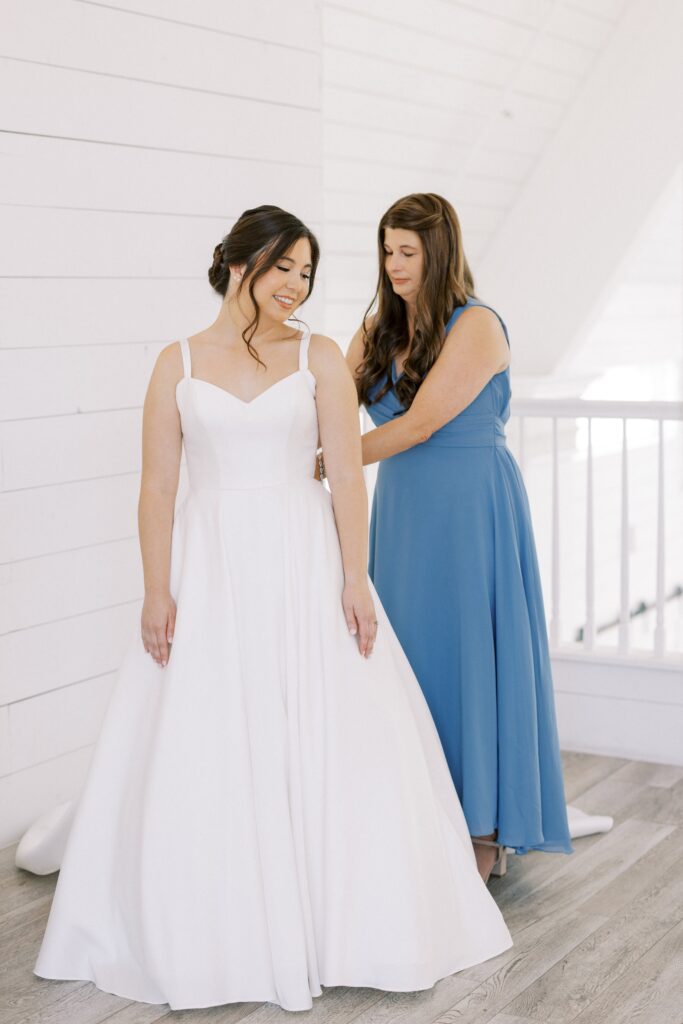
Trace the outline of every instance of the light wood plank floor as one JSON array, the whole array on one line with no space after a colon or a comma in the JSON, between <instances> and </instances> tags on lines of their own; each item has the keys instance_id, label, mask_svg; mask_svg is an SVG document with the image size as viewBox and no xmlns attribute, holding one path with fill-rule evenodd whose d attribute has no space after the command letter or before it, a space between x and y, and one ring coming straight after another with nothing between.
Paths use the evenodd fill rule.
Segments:
<instances>
[{"instance_id":1,"label":"light wood plank floor","mask_svg":"<svg viewBox=\"0 0 683 1024\"><path fill-rule=\"evenodd\" d=\"M492 880L491 891L503 911L514 938L514 948L493 960L440 981L430 992L390 994L368 989L329 988L301 1018L315 1024L567 1024L683 1024L683 769L574 753L564 755L567 798L585 811L613 815L616 825L611 833L577 840L573 856L534 853L512 859L506 878ZM160 1021L271 1024L295 1018L270 1004L236 1004L208 1009L170 1012L168 1007L135 1003L98 991L91 983L46 981L32 974L57 876L37 877L14 868L14 847L0 851L0 1024L149 1024Z\"/></svg>"}]
</instances>

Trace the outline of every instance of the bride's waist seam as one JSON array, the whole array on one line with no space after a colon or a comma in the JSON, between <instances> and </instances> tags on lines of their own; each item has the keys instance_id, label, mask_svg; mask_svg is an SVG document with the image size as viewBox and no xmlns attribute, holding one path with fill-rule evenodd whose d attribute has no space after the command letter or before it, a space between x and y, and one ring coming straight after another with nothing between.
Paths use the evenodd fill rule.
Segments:
<instances>
[{"instance_id":1,"label":"bride's waist seam","mask_svg":"<svg viewBox=\"0 0 683 1024\"><path fill-rule=\"evenodd\" d=\"M204 492L215 493L231 493L235 492L288 490L316 485L324 489L323 484L318 479L311 477L289 481L273 483L259 483L239 485L231 485L189 484L189 493L199 493Z\"/></svg>"}]
</instances>

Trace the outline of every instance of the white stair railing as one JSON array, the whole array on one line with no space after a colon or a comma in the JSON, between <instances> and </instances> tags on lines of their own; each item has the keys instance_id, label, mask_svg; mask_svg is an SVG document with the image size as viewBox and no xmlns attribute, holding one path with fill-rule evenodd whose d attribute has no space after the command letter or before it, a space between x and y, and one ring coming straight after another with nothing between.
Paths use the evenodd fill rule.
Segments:
<instances>
[{"instance_id":1,"label":"white stair railing","mask_svg":"<svg viewBox=\"0 0 683 1024\"><path fill-rule=\"evenodd\" d=\"M586 653L592 651L595 645L595 518L593 421L598 420L621 420L620 549L619 609L617 651L625 656L629 652L631 623L629 565L629 441L628 422L634 420L649 420L658 423L657 444L657 485L655 623L653 649L654 656L660 658L667 654L667 642L665 625L666 497L665 422L670 421L683 421L683 402L643 402L601 401L574 399L512 399L511 417L518 420L518 460L523 473L528 459L528 433L525 429L527 420L551 420L552 456L551 587L549 630L551 648L558 649L561 637L560 504L558 425L561 420L585 419L587 423L586 474L585 615L582 647Z\"/></svg>"}]
</instances>

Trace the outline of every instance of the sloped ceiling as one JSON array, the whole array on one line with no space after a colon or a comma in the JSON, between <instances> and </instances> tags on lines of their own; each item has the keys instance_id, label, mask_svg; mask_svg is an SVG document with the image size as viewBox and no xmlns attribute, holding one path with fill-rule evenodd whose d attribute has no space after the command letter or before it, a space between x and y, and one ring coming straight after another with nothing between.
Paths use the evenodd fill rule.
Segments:
<instances>
[{"instance_id":1,"label":"sloped ceiling","mask_svg":"<svg viewBox=\"0 0 683 1024\"><path fill-rule=\"evenodd\" d=\"M495 305L507 321L513 340L513 373L528 381L555 374L567 361L606 301L616 273L681 160L682 145L678 98L683 92L679 39L683 10L679 0L434 0L417 4L409 0L323 1L324 239L327 331L345 347L373 293L376 276L376 223L388 204L411 191L436 191L451 199L459 213L480 296Z\"/></svg>"},{"instance_id":2,"label":"sloped ceiling","mask_svg":"<svg viewBox=\"0 0 683 1024\"><path fill-rule=\"evenodd\" d=\"M377 221L390 202L411 191L436 191L451 199L462 220L467 254L475 271L610 40L624 12L625 0L468 0L425 0L374 0L370 4L354 0L322 4L326 287L328 331L345 347L373 290L376 275L375 234Z\"/></svg>"}]
</instances>

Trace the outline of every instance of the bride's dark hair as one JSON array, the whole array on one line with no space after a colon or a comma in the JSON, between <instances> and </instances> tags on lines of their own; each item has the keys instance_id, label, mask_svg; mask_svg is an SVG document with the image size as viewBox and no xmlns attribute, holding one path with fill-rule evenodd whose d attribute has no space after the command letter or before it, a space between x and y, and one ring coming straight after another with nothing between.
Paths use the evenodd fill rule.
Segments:
<instances>
[{"instance_id":1,"label":"bride's dark hair","mask_svg":"<svg viewBox=\"0 0 683 1024\"><path fill-rule=\"evenodd\" d=\"M320 253L318 241L312 231L294 215L276 206L263 205L243 212L230 231L214 249L213 262L208 272L209 282L217 293L224 297L227 293L230 277L230 266L245 265L244 275L238 286L238 295L248 277L248 290L255 312L254 318L241 333L250 353L260 365L265 365L250 344L258 328L260 311L253 290L254 283L282 258L300 238L308 239L311 249L311 266L307 299L312 294Z\"/></svg>"},{"instance_id":2,"label":"bride's dark hair","mask_svg":"<svg viewBox=\"0 0 683 1024\"><path fill-rule=\"evenodd\" d=\"M384 236L386 227L408 229L419 234L424 249L423 277L417 297L413 337L403 374L393 388L404 409L409 407L422 381L440 353L445 340L444 328L455 308L464 305L475 292L474 280L465 256L460 224L455 210L448 200L434 193L415 193L399 199L385 212L378 226L379 275L375 294L365 314L363 324L364 358L356 370L358 392L361 402L368 404L373 386L381 384L373 400L378 401L393 385L391 370L393 358L405 350L409 338L405 303L394 291L385 268ZM376 312L369 316L376 303Z\"/></svg>"}]
</instances>

